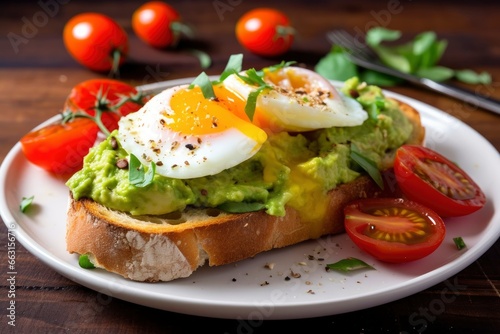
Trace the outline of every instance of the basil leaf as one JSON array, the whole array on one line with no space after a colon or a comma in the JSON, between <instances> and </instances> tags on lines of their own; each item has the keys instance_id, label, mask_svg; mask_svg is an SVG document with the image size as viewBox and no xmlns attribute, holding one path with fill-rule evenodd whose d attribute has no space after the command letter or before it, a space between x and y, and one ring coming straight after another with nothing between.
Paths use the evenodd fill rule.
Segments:
<instances>
[{"instance_id":1,"label":"basil leaf","mask_svg":"<svg viewBox=\"0 0 500 334\"><path fill-rule=\"evenodd\" d=\"M449 68L441 66L436 66L434 67L426 68L422 68L416 71L416 74L421 77L427 78L436 81L444 81L449 79L453 77L455 73L455 71Z\"/></svg>"},{"instance_id":2,"label":"basil leaf","mask_svg":"<svg viewBox=\"0 0 500 334\"><path fill-rule=\"evenodd\" d=\"M262 210L266 208L265 204L261 203L251 202L252 203L242 202L226 202L216 207L219 209L226 212L233 213L241 213L258 211Z\"/></svg>"},{"instance_id":3,"label":"basil leaf","mask_svg":"<svg viewBox=\"0 0 500 334\"><path fill-rule=\"evenodd\" d=\"M412 42L413 48L413 53L416 55L421 55L429 51L434 44L437 38L435 33L433 32L425 32L416 36L413 43Z\"/></svg>"},{"instance_id":4,"label":"basil leaf","mask_svg":"<svg viewBox=\"0 0 500 334\"><path fill-rule=\"evenodd\" d=\"M372 70L364 70L360 75L360 81L369 83L370 85L383 86L394 86L403 83L405 80L398 78L382 73L377 72Z\"/></svg>"},{"instance_id":5,"label":"basil leaf","mask_svg":"<svg viewBox=\"0 0 500 334\"><path fill-rule=\"evenodd\" d=\"M268 88L265 86L261 86L254 91L252 92L248 95L246 104L244 109L247 116L249 117L250 121L253 121L253 119L255 112L258 97L261 92L266 88Z\"/></svg>"},{"instance_id":6,"label":"basil leaf","mask_svg":"<svg viewBox=\"0 0 500 334\"><path fill-rule=\"evenodd\" d=\"M278 64L272 65L266 68L265 69L271 72L273 72L279 70L283 68L288 67L296 63L295 61L287 61L289 62L282 61L282 62Z\"/></svg>"},{"instance_id":7,"label":"basil leaf","mask_svg":"<svg viewBox=\"0 0 500 334\"><path fill-rule=\"evenodd\" d=\"M327 264L326 267L327 270L334 270L342 272L347 272L362 269L376 269L365 262L359 259L351 257L348 258L339 261L335 263Z\"/></svg>"},{"instance_id":8,"label":"basil leaf","mask_svg":"<svg viewBox=\"0 0 500 334\"><path fill-rule=\"evenodd\" d=\"M231 55L226 66L224 70L221 74L218 83L224 81L229 75L241 72L242 68L243 54L233 54L235 55Z\"/></svg>"},{"instance_id":9,"label":"basil leaf","mask_svg":"<svg viewBox=\"0 0 500 334\"><path fill-rule=\"evenodd\" d=\"M21 202L20 205L20 211L23 213L27 212L26 211L31 205L34 199L34 196L30 196L32 197L23 197Z\"/></svg>"},{"instance_id":10,"label":"basil leaf","mask_svg":"<svg viewBox=\"0 0 500 334\"><path fill-rule=\"evenodd\" d=\"M137 187L144 187L152 183L154 177L156 166L152 161L150 167L146 172L144 167L135 155L130 154L129 159L129 183Z\"/></svg>"},{"instance_id":11,"label":"basil leaf","mask_svg":"<svg viewBox=\"0 0 500 334\"><path fill-rule=\"evenodd\" d=\"M80 266L81 267L85 269L94 269L95 267L91 261L89 260L88 255L84 254L79 256L79 260L78 262Z\"/></svg>"},{"instance_id":12,"label":"basil leaf","mask_svg":"<svg viewBox=\"0 0 500 334\"><path fill-rule=\"evenodd\" d=\"M213 99L216 97L213 89L212 84L208 76L205 72L201 72L194 80L190 85L189 88L191 89L195 87L193 86L198 86L200 87L204 97L207 99Z\"/></svg>"},{"instance_id":13,"label":"basil leaf","mask_svg":"<svg viewBox=\"0 0 500 334\"><path fill-rule=\"evenodd\" d=\"M470 70L458 70L454 72L457 79L465 83L474 84L491 84L492 79L490 74L486 72L477 73L477 72Z\"/></svg>"},{"instance_id":14,"label":"basil leaf","mask_svg":"<svg viewBox=\"0 0 500 334\"><path fill-rule=\"evenodd\" d=\"M340 46L334 45L329 53L322 58L320 60L315 67L315 71L324 77L331 80L345 81L353 77L358 76L358 68L355 64L351 62L346 51L342 48Z\"/></svg>"},{"instance_id":15,"label":"basil leaf","mask_svg":"<svg viewBox=\"0 0 500 334\"><path fill-rule=\"evenodd\" d=\"M461 250L467 247L462 237L454 237L453 240L458 250Z\"/></svg>"},{"instance_id":16,"label":"basil leaf","mask_svg":"<svg viewBox=\"0 0 500 334\"><path fill-rule=\"evenodd\" d=\"M368 158L362 155L358 148L353 144L351 144L351 151L350 156L352 160L356 162L359 166L365 170L380 188L384 190L384 185L383 181L382 176L375 162Z\"/></svg>"},{"instance_id":17,"label":"basil leaf","mask_svg":"<svg viewBox=\"0 0 500 334\"><path fill-rule=\"evenodd\" d=\"M367 32L365 39L367 44L372 47L376 47L384 41L395 41L401 37L401 32L396 30L391 30L386 28L380 27L374 27Z\"/></svg>"}]
</instances>

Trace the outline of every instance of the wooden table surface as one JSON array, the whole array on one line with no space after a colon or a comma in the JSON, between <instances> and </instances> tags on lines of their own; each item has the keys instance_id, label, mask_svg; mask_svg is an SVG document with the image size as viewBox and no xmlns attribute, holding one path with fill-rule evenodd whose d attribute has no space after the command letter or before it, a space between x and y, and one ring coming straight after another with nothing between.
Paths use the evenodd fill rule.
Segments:
<instances>
[{"instance_id":1,"label":"wooden table surface","mask_svg":"<svg viewBox=\"0 0 500 334\"><path fill-rule=\"evenodd\" d=\"M500 241L497 241L484 255L454 276L432 287L405 298L382 305L349 313L309 319L281 321L264 321L244 318L231 320L206 318L172 313L133 304L85 288L63 277L32 255L18 241L16 245L15 310L15 331L23 332L50 333L69 332L108 332L131 333L139 332L192 333L208 330L215 333L290 332L298 326L321 333L424 332L428 333L461 332L468 329L478 333L497 332L500 327ZM196 39L182 43L182 50L154 50L141 43L132 33L130 15L141 1L82 1L42 0L3 3L0 13L0 123L0 156L1 162L21 136L40 123L61 111L62 105L72 86L83 80L107 75L92 72L78 65L64 49L61 34L65 22L78 12L95 11L110 15L123 25L130 37L131 53L127 64L121 68L120 79L136 85L197 75L201 70L198 61L183 50L191 47L204 49L212 57L213 65L207 70L207 74L219 74L230 54L244 52L244 66L257 68L276 63L276 59L265 59L245 52L237 43L233 31L236 20L247 10L267 3L263 1L171 1L187 22L196 28ZM490 71L494 81L489 87L469 87L500 99L500 6L497 1L336 1L288 1L267 4L286 12L298 31L292 50L283 59L296 61L310 68L331 48L324 35L330 28L341 27L356 33L377 25L400 30L408 37L431 29L450 43L441 64L454 68L469 68L479 71ZM499 151L500 147L500 116L468 106L450 98L411 86L403 85L390 89L439 108L458 118L479 132ZM14 328L8 324L10 283L8 279L7 229L3 223L0 228L1 304L0 333ZM10 32L22 38L14 44L7 37ZM460 287L450 298L450 286ZM457 141L463 140L457 133Z\"/></svg>"}]
</instances>

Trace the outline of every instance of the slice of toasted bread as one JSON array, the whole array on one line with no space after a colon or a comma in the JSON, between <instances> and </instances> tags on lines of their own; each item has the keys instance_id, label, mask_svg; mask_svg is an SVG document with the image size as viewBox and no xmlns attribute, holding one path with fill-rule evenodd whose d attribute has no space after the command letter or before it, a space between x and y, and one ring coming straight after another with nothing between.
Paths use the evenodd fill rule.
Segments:
<instances>
[{"instance_id":1,"label":"slice of toasted bread","mask_svg":"<svg viewBox=\"0 0 500 334\"><path fill-rule=\"evenodd\" d=\"M66 241L69 253L87 254L95 266L137 281L168 281L178 278L190 276L196 269L207 262L211 267L234 262L252 257L262 252L291 245L327 234L335 234L343 232L343 209L348 202L360 198L386 196L381 190L369 177L362 176L351 182L339 186L328 193L329 201L326 216L319 227L301 221L299 214L293 208L288 208L284 217L271 216L262 211L238 214L230 214L210 209L205 210L201 209L189 208L177 216L131 216L125 213L109 209L90 199L81 199L76 201L71 197L68 211ZM401 110L413 124L414 129L408 143L422 144L425 131L421 124L418 112L407 104L398 101ZM391 168L393 160L393 153L389 153L383 167Z\"/></svg>"}]
</instances>

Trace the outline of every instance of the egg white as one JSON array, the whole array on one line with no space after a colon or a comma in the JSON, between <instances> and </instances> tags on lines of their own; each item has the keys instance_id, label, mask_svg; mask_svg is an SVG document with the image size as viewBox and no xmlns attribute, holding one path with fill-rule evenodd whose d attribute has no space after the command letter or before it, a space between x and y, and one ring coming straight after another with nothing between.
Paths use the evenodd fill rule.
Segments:
<instances>
[{"instance_id":1,"label":"egg white","mask_svg":"<svg viewBox=\"0 0 500 334\"><path fill-rule=\"evenodd\" d=\"M248 159L256 153L265 139L256 140L245 135L236 128L231 127L224 131L212 134L198 135L183 134L169 129L168 125L174 121L169 115L176 112L170 107L170 99L178 90L188 89L186 85L167 89L155 96L138 111L125 116L119 121L118 138L123 148L129 153L133 154L144 164L149 165L151 161L156 164L156 173L171 178L187 179L217 174L224 170L235 166ZM259 136L266 136L265 132L259 129Z\"/></svg>"},{"instance_id":2,"label":"egg white","mask_svg":"<svg viewBox=\"0 0 500 334\"><path fill-rule=\"evenodd\" d=\"M356 100L346 96L336 89L322 77L320 81L313 79L319 75L309 70L300 68L286 68L290 71L310 71L307 75L311 77L311 93L296 94L288 81L284 80L277 85L271 84L275 89L265 90L258 96L256 108L259 109L285 130L292 131L303 131L333 127L355 126L360 125L368 118L368 114ZM245 98L258 88L242 81L237 75L233 74L224 80L223 85L229 90Z\"/></svg>"}]
</instances>

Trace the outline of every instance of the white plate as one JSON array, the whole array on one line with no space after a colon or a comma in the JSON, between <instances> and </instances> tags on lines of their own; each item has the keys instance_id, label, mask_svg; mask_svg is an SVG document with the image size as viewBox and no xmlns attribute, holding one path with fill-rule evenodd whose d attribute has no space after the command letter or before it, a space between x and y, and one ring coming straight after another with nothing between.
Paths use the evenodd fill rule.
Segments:
<instances>
[{"instance_id":1,"label":"white plate","mask_svg":"<svg viewBox=\"0 0 500 334\"><path fill-rule=\"evenodd\" d=\"M252 259L221 267L203 267L188 278L162 283L137 283L101 270L84 270L77 265L77 256L68 254L65 249L65 211L68 193L63 181L51 176L26 161L18 143L9 153L0 169L0 209L4 222L24 247L53 269L72 280L106 295L155 308L193 315L259 321L263 319L289 319L322 316L347 312L372 307L414 294L447 279L460 271L477 259L496 241L500 234L500 157L496 149L479 134L456 118L418 101L388 92L387 94L398 98L414 106L421 114L424 125L427 129L426 145L438 151L459 164L482 188L488 199L486 206L472 215L447 220L447 235L442 245L432 255L413 263L394 265L380 263L358 250L346 235L330 236L258 255ZM377 270L364 270L345 274L324 271L325 265L347 257L357 257L374 266ZM29 215L20 213L19 206L21 199L33 195L35 199ZM467 250L457 251L452 238L462 236L468 246ZM265 263L274 263L274 269L265 269ZM300 278L291 278L291 271L301 274ZM173 84L190 82L176 80Z\"/></svg>"}]
</instances>

